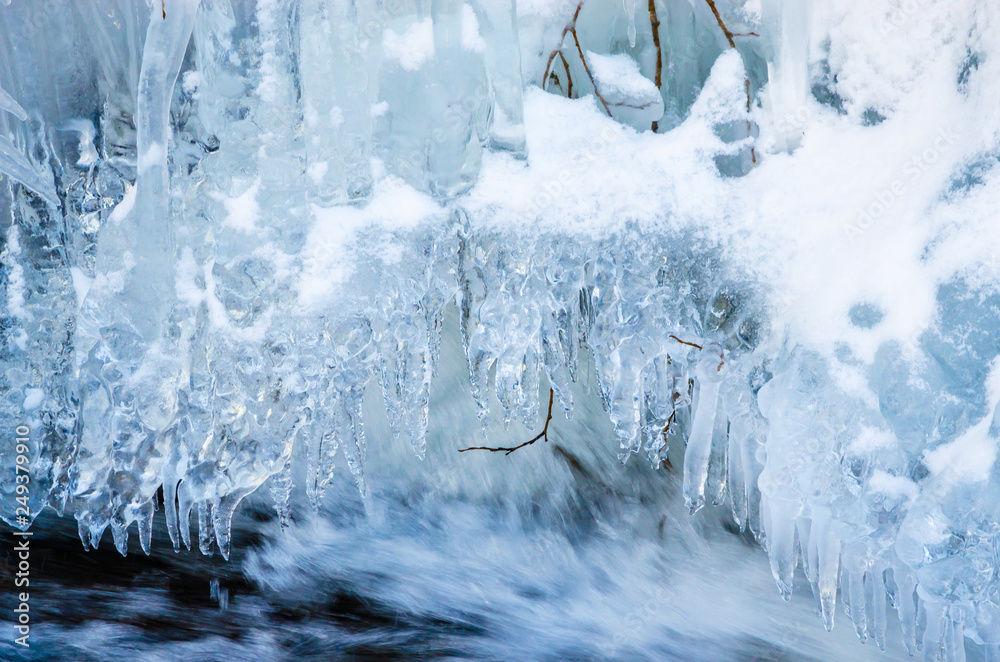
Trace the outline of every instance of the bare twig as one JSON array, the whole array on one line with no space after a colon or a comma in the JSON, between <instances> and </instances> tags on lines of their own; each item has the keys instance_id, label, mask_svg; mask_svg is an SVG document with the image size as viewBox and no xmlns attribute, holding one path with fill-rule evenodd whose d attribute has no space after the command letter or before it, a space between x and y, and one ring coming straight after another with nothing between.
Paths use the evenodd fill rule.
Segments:
<instances>
[{"instance_id":1,"label":"bare twig","mask_svg":"<svg viewBox=\"0 0 1000 662\"><path fill-rule=\"evenodd\" d=\"M561 49L556 49L550 53L543 76L542 81L542 85L543 89L549 79L551 72L551 67L557 55L562 55ZM563 55L563 60L565 63L565 58Z\"/></svg>"},{"instance_id":2,"label":"bare twig","mask_svg":"<svg viewBox=\"0 0 1000 662\"><path fill-rule=\"evenodd\" d=\"M649 0L648 5L654 44L656 50L655 85L659 92L661 90L662 78L662 52L659 32L660 24L655 5L655 0ZM658 122L653 120L651 128L654 133L658 130Z\"/></svg>"},{"instance_id":3,"label":"bare twig","mask_svg":"<svg viewBox=\"0 0 1000 662\"><path fill-rule=\"evenodd\" d=\"M611 111L606 101L601 94L599 90L596 82L587 62L580 43L575 27L572 32L573 38L579 55L585 71L587 74L594 88L594 94L601 103L608 115L611 116Z\"/></svg>"},{"instance_id":4,"label":"bare twig","mask_svg":"<svg viewBox=\"0 0 1000 662\"><path fill-rule=\"evenodd\" d=\"M524 447L531 445L541 439L548 442L548 431L550 423L552 419L552 413L554 398L554 391L550 387L550 391L547 415L544 426L541 432L533 438L515 447L470 447L458 450L461 453L472 450L482 450L492 452L503 452L508 455Z\"/></svg>"},{"instance_id":5,"label":"bare twig","mask_svg":"<svg viewBox=\"0 0 1000 662\"><path fill-rule=\"evenodd\" d=\"M734 34L729 31L723 20L714 0L706 0L714 15L720 28L721 28L727 39L731 48L735 48Z\"/></svg>"},{"instance_id":6,"label":"bare twig","mask_svg":"<svg viewBox=\"0 0 1000 662\"><path fill-rule=\"evenodd\" d=\"M166 21L165 1L166 0L161 0L162 19Z\"/></svg>"},{"instance_id":7,"label":"bare twig","mask_svg":"<svg viewBox=\"0 0 1000 662\"><path fill-rule=\"evenodd\" d=\"M747 137L750 138L752 134L752 125L749 118L751 110L751 103L750 82L749 78L745 78L745 88L747 101L746 106L747 118L746 123L747 133ZM755 147L751 146L751 152L752 162L755 166L757 162L755 151Z\"/></svg>"},{"instance_id":8,"label":"bare twig","mask_svg":"<svg viewBox=\"0 0 1000 662\"><path fill-rule=\"evenodd\" d=\"M601 94L585 56L576 31L576 24L585 0L580 0L571 20L564 29L561 35L558 47L550 54L543 77L543 87L548 78L551 67L557 54L561 55L569 75L569 68L562 50L566 35L572 35L577 51L584 69L593 86L595 95L609 116L611 116L611 111L606 101ZM567 97L571 96L567 92Z\"/></svg>"},{"instance_id":9,"label":"bare twig","mask_svg":"<svg viewBox=\"0 0 1000 662\"><path fill-rule=\"evenodd\" d=\"M704 348L700 345L687 341L682 340L676 336L671 334L672 335L667 336L672 339L681 344L695 348L699 350ZM725 361L723 359L716 370L721 372L722 367L725 365ZM666 431L665 429L664 433L665 435ZM669 429L669 422L668 427Z\"/></svg>"},{"instance_id":10,"label":"bare twig","mask_svg":"<svg viewBox=\"0 0 1000 662\"><path fill-rule=\"evenodd\" d=\"M690 342L682 340L676 336L671 334L668 337L683 345L690 346L700 350L702 349L702 346L695 343Z\"/></svg>"},{"instance_id":11,"label":"bare twig","mask_svg":"<svg viewBox=\"0 0 1000 662\"><path fill-rule=\"evenodd\" d=\"M706 0L706 1L714 15L719 26L723 32L729 44L730 48L736 49L734 37L741 36L760 36L753 32L745 33L732 33L725 24L714 0ZM747 98L746 109L749 117L751 107L750 84L749 77L745 77L745 82L746 98ZM747 128L747 138L751 137L752 131L752 124L748 117L746 122ZM755 166L757 162L756 158L755 148L751 145L751 152L752 162Z\"/></svg>"},{"instance_id":12,"label":"bare twig","mask_svg":"<svg viewBox=\"0 0 1000 662\"><path fill-rule=\"evenodd\" d=\"M546 83L550 80L554 79L561 87L561 82L553 69L551 71L551 65L557 55L562 61L566 75L567 81L566 94L567 98L572 98L573 82L569 64L561 50L551 52L550 59L546 67L546 74L543 82Z\"/></svg>"},{"instance_id":13,"label":"bare twig","mask_svg":"<svg viewBox=\"0 0 1000 662\"><path fill-rule=\"evenodd\" d=\"M674 423L676 415L676 410L671 413L671 414L667 420L666 425L663 430L662 434L665 444L668 444L668 435L672 425ZM662 461L665 467L669 471L671 471L673 467L668 457L664 457Z\"/></svg>"},{"instance_id":14,"label":"bare twig","mask_svg":"<svg viewBox=\"0 0 1000 662\"><path fill-rule=\"evenodd\" d=\"M672 423L675 421L676 411L672 412L667 421L662 433L665 441L666 442Z\"/></svg>"}]
</instances>

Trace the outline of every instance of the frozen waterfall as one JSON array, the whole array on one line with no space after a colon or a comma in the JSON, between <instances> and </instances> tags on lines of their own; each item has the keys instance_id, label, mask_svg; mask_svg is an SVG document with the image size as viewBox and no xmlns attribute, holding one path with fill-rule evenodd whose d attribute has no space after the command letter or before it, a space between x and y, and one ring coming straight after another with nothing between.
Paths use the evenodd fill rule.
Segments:
<instances>
[{"instance_id":1,"label":"frozen waterfall","mask_svg":"<svg viewBox=\"0 0 1000 662\"><path fill-rule=\"evenodd\" d=\"M618 497L677 473L673 499L692 514L714 509L766 551L777 590L786 601L803 582L812 590L818 625L833 629L839 604L858 638L886 649L888 631L927 660L1000 659L1000 232L1000 5L989 0L581 0L9 0L0 7L0 510L8 525L24 531L47 509L74 519L84 548L99 548L106 531L124 556L131 536L148 555L161 516L172 545L230 558L234 513L267 495L281 529L295 525L295 510L323 512L349 480L359 496L356 549L318 525L347 563L365 567L364 550L387 553L364 527L397 520L387 504L427 498L429 513L450 500L493 507L534 545L574 501L563 475L585 476ZM668 526L689 527L638 496L626 509L640 556ZM560 429L599 404L607 429L576 449ZM459 379L475 419L436 410L434 390ZM546 437L509 455L460 448L508 448L543 429ZM627 640L580 658L626 656ZM605 446L621 463L580 462ZM541 510L530 537L515 512ZM618 556L588 562L629 565L626 545ZM254 572L274 570L263 553Z\"/></svg>"}]
</instances>

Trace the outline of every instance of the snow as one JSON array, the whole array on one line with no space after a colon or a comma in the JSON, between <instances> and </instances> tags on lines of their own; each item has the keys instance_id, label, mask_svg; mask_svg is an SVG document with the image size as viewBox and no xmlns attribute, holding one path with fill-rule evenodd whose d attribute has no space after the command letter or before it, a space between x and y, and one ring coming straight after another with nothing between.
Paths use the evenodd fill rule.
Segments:
<instances>
[{"instance_id":1,"label":"snow","mask_svg":"<svg viewBox=\"0 0 1000 662\"><path fill-rule=\"evenodd\" d=\"M998 440L985 434L990 422L988 417L954 441L927 452L924 457L924 463L931 472L949 486L964 483L974 483L986 481L990 477L992 468L997 458Z\"/></svg>"},{"instance_id":2,"label":"snow","mask_svg":"<svg viewBox=\"0 0 1000 662\"><path fill-rule=\"evenodd\" d=\"M640 97L649 94L660 94L651 80L642 75L636 62L626 54L608 55L601 55L588 51L587 57L596 81L604 94L612 97L616 96L620 99L631 97Z\"/></svg>"},{"instance_id":3,"label":"snow","mask_svg":"<svg viewBox=\"0 0 1000 662\"><path fill-rule=\"evenodd\" d=\"M68 131L76 131L79 135L79 144L78 148L79 156L76 165L80 167L89 167L94 165L98 162L99 156L94 143L97 133L92 121L85 119L77 118L71 120L66 123L64 129Z\"/></svg>"},{"instance_id":4,"label":"snow","mask_svg":"<svg viewBox=\"0 0 1000 662\"><path fill-rule=\"evenodd\" d=\"M598 89L605 102L611 106L616 117L634 126L643 128L662 117L663 113L663 102L660 92L652 81L641 74L638 63L626 54L610 55L600 55L589 51L587 58ZM620 111L632 111L624 114Z\"/></svg>"},{"instance_id":5,"label":"snow","mask_svg":"<svg viewBox=\"0 0 1000 662\"><path fill-rule=\"evenodd\" d=\"M81 268L75 267L71 269L71 274L74 290L76 295L77 307L82 306L84 300L89 290L93 283L93 278L88 277Z\"/></svg>"},{"instance_id":6,"label":"snow","mask_svg":"<svg viewBox=\"0 0 1000 662\"><path fill-rule=\"evenodd\" d=\"M350 206L326 207L313 206L312 211L316 220L310 232L303 255L303 268L298 287L298 302L306 310L316 310L337 293L337 286L345 282L352 273L351 249L361 229L381 226L397 230L411 229L421 224L441 217L444 210L428 196L418 192L397 178L388 177L377 182L377 193L369 204L363 208Z\"/></svg>"},{"instance_id":7,"label":"snow","mask_svg":"<svg viewBox=\"0 0 1000 662\"><path fill-rule=\"evenodd\" d=\"M25 398L22 406L27 411L31 411L38 408L43 402L45 395L44 390L36 388L31 388L25 390Z\"/></svg>"},{"instance_id":8,"label":"snow","mask_svg":"<svg viewBox=\"0 0 1000 662\"><path fill-rule=\"evenodd\" d=\"M149 145L147 149L140 154L138 159L137 168L140 174L155 166L159 165L166 160L166 151L162 143L154 142Z\"/></svg>"},{"instance_id":9,"label":"snow","mask_svg":"<svg viewBox=\"0 0 1000 662\"><path fill-rule=\"evenodd\" d=\"M119 223L129 215L135 204L137 192L137 188L134 185L129 187L123 199L117 204L108 217L109 223Z\"/></svg>"},{"instance_id":10,"label":"snow","mask_svg":"<svg viewBox=\"0 0 1000 662\"><path fill-rule=\"evenodd\" d=\"M260 189L260 182L258 178L245 192L235 197L216 195L215 198L223 203L226 213L223 223L232 229L249 233L254 231L260 212L257 200L257 196ZM321 177L322 173L310 171L309 175L315 177Z\"/></svg>"},{"instance_id":11,"label":"snow","mask_svg":"<svg viewBox=\"0 0 1000 662\"><path fill-rule=\"evenodd\" d=\"M479 21L472 7L465 3L462 7L462 45L465 50L474 53L483 53L487 50L487 45L480 33Z\"/></svg>"},{"instance_id":12,"label":"snow","mask_svg":"<svg viewBox=\"0 0 1000 662\"><path fill-rule=\"evenodd\" d=\"M433 58L435 50L434 46L433 23L431 17L415 22L401 35L390 29L386 29L383 36L383 52L386 59L390 61L396 61L405 71L417 71Z\"/></svg>"},{"instance_id":13,"label":"snow","mask_svg":"<svg viewBox=\"0 0 1000 662\"><path fill-rule=\"evenodd\" d=\"M913 502L919 494L919 489L915 482L908 478L901 476L896 476L882 470L878 469L874 471L869 483L872 490L886 495L891 498L904 499L908 502Z\"/></svg>"}]
</instances>

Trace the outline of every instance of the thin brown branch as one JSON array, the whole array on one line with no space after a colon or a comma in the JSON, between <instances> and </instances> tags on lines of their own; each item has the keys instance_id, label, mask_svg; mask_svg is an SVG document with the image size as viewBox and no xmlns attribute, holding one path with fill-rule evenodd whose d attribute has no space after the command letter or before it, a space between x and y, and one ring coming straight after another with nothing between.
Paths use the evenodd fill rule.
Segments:
<instances>
[{"instance_id":1,"label":"thin brown branch","mask_svg":"<svg viewBox=\"0 0 1000 662\"><path fill-rule=\"evenodd\" d=\"M669 444L668 435L672 425L675 421L676 414L676 410L671 413L662 432L663 439L665 444ZM661 460L668 471L672 470L672 464L667 456Z\"/></svg>"},{"instance_id":2,"label":"thin brown branch","mask_svg":"<svg viewBox=\"0 0 1000 662\"><path fill-rule=\"evenodd\" d=\"M551 420L554 400L554 392L551 387L549 398L547 415L544 426L541 432L533 438L515 447L470 447L458 450L461 453L472 450L482 450L492 452L504 452L507 456L520 449L530 445L542 439L546 442L548 441L548 431Z\"/></svg>"},{"instance_id":3,"label":"thin brown branch","mask_svg":"<svg viewBox=\"0 0 1000 662\"><path fill-rule=\"evenodd\" d=\"M718 24L725 35L731 48L735 48L734 34L727 28L715 3L714 0L705 0L711 9L716 19Z\"/></svg>"},{"instance_id":4,"label":"thin brown branch","mask_svg":"<svg viewBox=\"0 0 1000 662\"><path fill-rule=\"evenodd\" d=\"M750 82L749 78L745 78L745 88L747 103L746 101L747 122L746 120L747 133L748 139L751 135L752 131L752 125L749 118L751 110L751 103ZM755 166L757 162L755 151L755 147L751 146L751 152L752 162Z\"/></svg>"},{"instance_id":5,"label":"thin brown branch","mask_svg":"<svg viewBox=\"0 0 1000 662\"><path fill-rule=\"evenodd\" d=\"M562 88L562 84L554 70L551 70L551 65L557 55L562 61L567 81L567 85L565 89L567 98L572 98L573 82L569 64L561 50L557 50L552 53L550 57L550 61L546 68L546 78L544 79L543 88L544 89L549 80L553 80Z\"/></svg>"},{"instance_id":6,"label":"thin brown branch","mask_svg":"<svg viewBox=\"0 0 1000 662\"><path fill-rule=\"evenodd\" d=\"M161 0L162 19L166 21L165 1L166 0Z\"/></svg>"},{"instance_id":7,"label":"thin brown branch","mask_svg":"<svg viewBox=\"0 0 1000 662\"><path fill-rule=\"evenodd\" d=\"M566 94L567 92L567 98L572 98L573 88L573 82L570 68L569 64L564 55L560 50L559 55L563 63L564 69L566 73L567 83Z\"/></svg>"},{"instance_id":8,"label":"thin brown branch","mask_svg":"<svg viewBox=\"0 0 1000 662\"><path fill-rule=\"evenodd\" d=\"M542 88L544 89L551 77L555 75L554 71L552 71L552 66L557 56L561 57L568 74L568 64L566 64L566 59L561 50L562 49L558 49L551 52L547 62L544 74L542 80Z\"/></svg>"},{"instance_id":9,"label":"thin brown branch","mask_svg":"<svg viewBox=\"0 0 1000 662\"><path fill-rule=\"evenodd\" d=\"M676 411L672 412L667 421L662 433L664 438L665 443L667 440L668 434L674 421L675 421Z\"/></svg>"},{"instance_id":10,"label":"thin brown branch","mask_svg":"<svg viewBox=\"0 0 1000 662\"><path fill-rule=\"evenodd\" d=\"M573 38L584 69L594 88L594 94L601 103L608 115L611 116L612 114L606 101L601 94L599 90L595 79L590 69L583 52L575 27L572 31Z\"/></svg>"},{"instance_id":11,"label":"thin brown branch","mask_svg":"<svg viewBox=\"0 0 1000 662\"><path fill-rule=\"evenodd\" d=\"M564 28L559 41L558 46L550 55L548 59L545 71L543 75L543 87L547 79L552 65L557 54L562 55L562 48L566 35L575 30L575 24L585 0L581 0L576 9L572 19ZM564 55L563 57L564 64L566 61ZM568 63L567 68L568 71Z\"/></svg>"},{"instance_id":12,"label":"thin brown branch","mask_svg":"<svg viewBox=\"0 0 1000 662\"><path fill-rule=\"evenodd\" d=\"M655 85L658 91L661 91L662 77L662 52L659 32L660 24L657 13L655 4L655 0L649 0L648 5L654 45L656 50ZM651 128L654 133L658 130L658 122L653 120Z\"/></svg>"},{"instance_id":13,"label":"thin brown branch","mask_svg":"<svg viewBox=\"0 0 1000 662\"><path fill-rule=\"evenodd\" d=\"M671 334L668 337L683 345L690 346L700 350L702 349L702 346L695 343L690 342L682 340L676 336Z\"/></svg>"},{"instance_id":14,"label":"thin brown branch","mask_svg":"<svg viewBox=\"0 0 1000 662\"><path fill-rule=\"evenodd\" d=\"M557 54L562 57L569 76L569 68L562 50L563 45L567 35L572 35L574 43L584 69L593 86L595 95L609 116L611 116L610 108L598 89L597 84L583 51L576 29L576 24L585 0L580 0L570 21L563 30L557 47L549 56L542 81L544 90L553 63ZM567 97L572 96L567 92Z\"/></svg>"},{"instance_id":15,"label":"thin brown branch","mask_svg":"<svg viewBox=\"0 0 1000 662\"><path fill-rule=\"evenodd\" d=\"M730 47L736 49L734 37L741 36L759 36L756 32L740 33L732 33L726 25L714 1L715 0L706 0L706 1L714 15L719 26L725 35ZM752 125L749 116L751 108L750 79L746 76L745 81L746 98L747 100L746 107L748 115L747 123L747 137L750 138L752 133ZM757 162L755 148L751 145L751 154L752 162L755 166Z\"/></svg>"}]
</instances>

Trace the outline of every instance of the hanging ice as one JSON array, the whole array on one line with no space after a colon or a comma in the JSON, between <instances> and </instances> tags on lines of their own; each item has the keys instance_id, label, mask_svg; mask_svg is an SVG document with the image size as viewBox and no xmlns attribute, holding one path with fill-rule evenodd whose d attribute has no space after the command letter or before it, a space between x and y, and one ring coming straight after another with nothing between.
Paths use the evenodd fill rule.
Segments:
<instances>
[{"instance_id":1,"label":"hanging ice","mask_svg":"<svg viewBox=\"0 0 1000 662\"><path fill-rule=\"evenodd\" d=\"M97 546L107 528L124 554L133 521L146 551L161 498L173 546L190 545L195 515L199 549L229 555L231 518L243 497L266 484L286 525L295 475L316 508L343 464L365 499L372 490L365 413L383 406L389 426L419 457L448 440L431 434L430 394L442 356L442 325L456 318L473 398L487 432L495 419L539 428L548 386L562 411L573 413L572 382L591 380L615 430L611 443L623 461L641 452L654 468L684 454L682 495L691 510L727 504L735 523L765 546L780 594L790 597L800 567L828 629L841 602L859 637L884 646L891 604L910 649L961 660L967 638L996 656L1000 642L998 418L1000 335L995 211L1000 183L995 105L1000 13L990 2L929 0L914 14L887 0L847 9L827 3L589 0L567 7L506 1L182 0L87 3L52 0L41 14L26 0L0 6L0 420L31 428L31 486L20 490L33 516L46 506L76 518L84 545ZM0 476L3 519L15 525L16 479ZM0 458L11 467L16 449L10 436L0 441Z\"/></svg>"}]
</instances>

